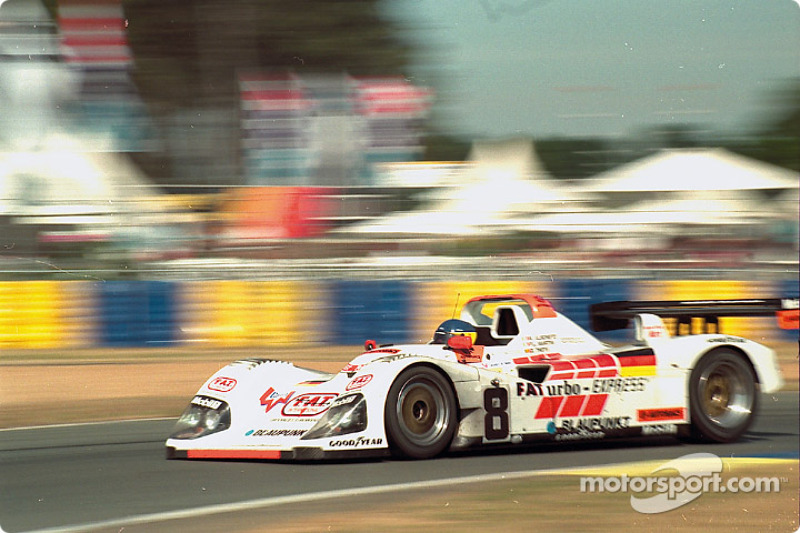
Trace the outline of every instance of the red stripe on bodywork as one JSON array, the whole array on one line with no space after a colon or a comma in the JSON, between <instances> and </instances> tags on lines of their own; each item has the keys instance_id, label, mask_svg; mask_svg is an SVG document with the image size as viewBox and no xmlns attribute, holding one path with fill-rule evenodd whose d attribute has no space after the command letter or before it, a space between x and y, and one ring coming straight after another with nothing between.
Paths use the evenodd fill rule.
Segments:
<instances>
[{"instance_id":1,"label":"red stripe on bodywork","mask_svg":"<svg viewBox=\"0 0 800 533\"><path fill-rule=\"evenodd\" d=\"M574 361L575 366L579 371L576 375L576 379L592 378L595 377L598 364L592 357L588 359Z\"/></svg>"},{"instance_id":2,"label":"red stripe on bodywork","mask_svg":"<svg viewBox=\"0 0 800 533\"><path fill-rule=\"evenodd\" d=\"M656 364L656 360L655 355L644 355L640 356L628 356L619 358L621 367L642 366L651 366Z\"/></svg>"},{"instance_id":3,"label":"red stripe on bodywork","mask_svg":"<svg viewBox=\"0 0 800 533\"><path fill-rule=\"evenodd\" d=\"M616 367L616 361L614 357L609 354L602 354L593 357L593 360L601 367Z\"/></svg>"},{"instance_id":4,"label":"red stripe on bodywork","mask_svg":"<svg viewBox=\"0 0 800 533\"><path fill-rule=\"evenodd\" d=\"M613 377L617 377L618 375L618 371L615 367L614 369L607 369L601 370L599 371L597 376L598 378Z\"/></svg>"},{"instance_id":5,"label":"red stripe on bodywork","mask_svg":"<svg viewBox=\"0 0 800 533\"><path fill-rule=\"evenodd\" d=\"M580 395L576 396L568 396L564 402L558 416L561 417L574 417L579 415L582 406L587 397L584 395Z\"/></svg>"},{"instance_id":6,"label":"red stripe on bodywork","mask_svg":"<svg viewBox=\"0 0 800 533\"><path fill-rule=\"evenodd\" d=\"M187 450L187 458L209 459L253 459L276 460L281 459L281 452L272 450L233 450L205 449L203 450Z\"/></svg>"},{"instance_id":7,"label":"red stripe on bodywork","mask_svg":"<svg viewBox=\"0 0 800 533\"><path fill-rule=\"evenodd\" d=\"M599 394L595 395L589 395L588 399L585 404L583 409L582 416L596 416L601 414L604 406L607 400L608 394Z\"/></svg>"},{"instance_id":8,"label":"red stripe on bodywork","mask_svg":"<svg viewBox=\"0 0 800 533\"><path fill-rule=\"evenodd\" d=\"M564 398L562 395L557 397L544 397L535 416L536 419L550 418L554 418L560 405Z\"/></svg>"},{"instance_id":9,"label":"red stripe on bodywork","mask_svg":"<svg viewBox=\"0 0 800 533\"><path fill-rule=\"evenodd\" d=\"M570 361L556 361L550 363L552 370L551 374L548 378L548 380L572 379L576 373L574 373L575 365Z\"/></svg>"}]
</instances>

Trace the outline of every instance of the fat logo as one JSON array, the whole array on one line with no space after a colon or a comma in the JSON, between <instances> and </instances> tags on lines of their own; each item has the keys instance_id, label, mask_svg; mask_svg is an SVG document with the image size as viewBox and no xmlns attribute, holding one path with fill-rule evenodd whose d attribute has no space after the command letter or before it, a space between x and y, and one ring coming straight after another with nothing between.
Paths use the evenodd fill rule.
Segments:
<instances>
[{"instance_id":1,"label":"fat logo","mask_svg":"<svg viewBox=\"0 0 800 533\"><path fill-rule=\"evenodd\" d=\"M528 382L517 382L516 385L517 396L543 396L544 394L542 384L538 383Z\"/></svg>"},{"instance_id":2,"label":"fat logo","mask_svg":"<svg viewBox=\"0 0 800 533\"><path fill-rule=\"evenodd\" d=\"M261 405L265 407L265 412L269 412L276 404L286 404L291 399L294 394L294 390L286 394L282 395L271 387L261 396L260 401Z\"/></svg>"},{"instance_id":3,"label":"fat logo","mask_svg":"<svg viewBox=\"0 0 800 533\"><path fill-rule=\"evenodd\" d=\"M373 376L372 374L365 374L355 378L346 386L346 390L350 391L362 388L366 385L372 380Z\"/></svg>"},{"instance_id":4,"label":"fat logo","mask_svg":"<svg viewBox=\"0 0 800 533\"><path fill-rule=\"evenodd\" d=\"M303 394L292 399L286 403L282 410L282 414L285 416L310 417L319 415L326 411L330 406L332 401L338 396L334 393L310 393Z\"/></svg>"},{"instance_id":5,"label":"fat logo","mask_svg":"<svg viewBox=\"0 0 800 533\"><path fill-rule=\"evenodd\" d=\"M207 386L208 389L223 393L231 391L237 384L237 380L233 378L219 376L212 380Z\"/></svg>"}]
</instances>

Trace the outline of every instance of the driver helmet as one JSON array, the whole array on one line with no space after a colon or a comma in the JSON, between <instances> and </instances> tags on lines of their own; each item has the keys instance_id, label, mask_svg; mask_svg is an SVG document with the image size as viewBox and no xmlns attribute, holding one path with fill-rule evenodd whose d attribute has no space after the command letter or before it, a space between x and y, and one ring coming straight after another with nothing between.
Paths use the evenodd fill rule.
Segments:
<instances>
[{"instance_id":1,"label":"driver helmet","mask_svg":"<svg viewBox=\"0 0 800 533\"><path fill-rule=\"evenodd\" d=\"M447 344L447 342L451 337L458 336L469 336L474 344L477 338L477 332L473 325L465 321L456 319L449 319L440 324L436 330L433 337L432 344Z\"/></svg>"}]
</instances>

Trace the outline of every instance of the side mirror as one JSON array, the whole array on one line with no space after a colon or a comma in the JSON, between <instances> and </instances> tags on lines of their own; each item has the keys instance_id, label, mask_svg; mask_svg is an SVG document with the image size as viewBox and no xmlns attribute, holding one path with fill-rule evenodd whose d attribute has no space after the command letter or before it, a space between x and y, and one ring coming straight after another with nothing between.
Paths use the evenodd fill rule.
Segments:
<instances>
[{"instance_id":1,"label":"side mirror","mask_svg":"<svg viewBox=\"0 0 800 533\"><path fill-rule=\"evenodd\" d=\"M377 348L377 344L375 340L366 340L364 344L365 350L367 351L371 351Z\"/></svg>"},{"instance_id":2,"label":"side mirror","mask_svg":"<svg viewBox=\"0 0 800 533\"><path fill-rule=\"evenodd\" d=\"M472 349L473 343L471 337L463 335L455 336L449 338L447 342L448 347L454 350L463 351L467 351Z\"/></svg>"}]
</instances>

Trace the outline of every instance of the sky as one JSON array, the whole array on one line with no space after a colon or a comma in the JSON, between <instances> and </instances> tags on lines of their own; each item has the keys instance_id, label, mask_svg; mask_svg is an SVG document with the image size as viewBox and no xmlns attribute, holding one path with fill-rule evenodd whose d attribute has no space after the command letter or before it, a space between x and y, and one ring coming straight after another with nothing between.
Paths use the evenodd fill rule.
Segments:
<instances>
[{"instance_id":1,"label":"sky","mask_svg":"<svg viewBox=\"0 0 800 533\"><path fill-rule=\"evenodd\" d=\"M742 133L759 126L780 111L770 99L787 79L800 78L800 4L795 0L387 0L386 15L403 27L415 51L411 77L418 84L431 86L437 94L432 113L436 125L444 131L473 138L530 135L537 137L578 136L595 137L636 135L636 131L665 124L693 124L706 131Z\"/></svg>"}]
</instances>

